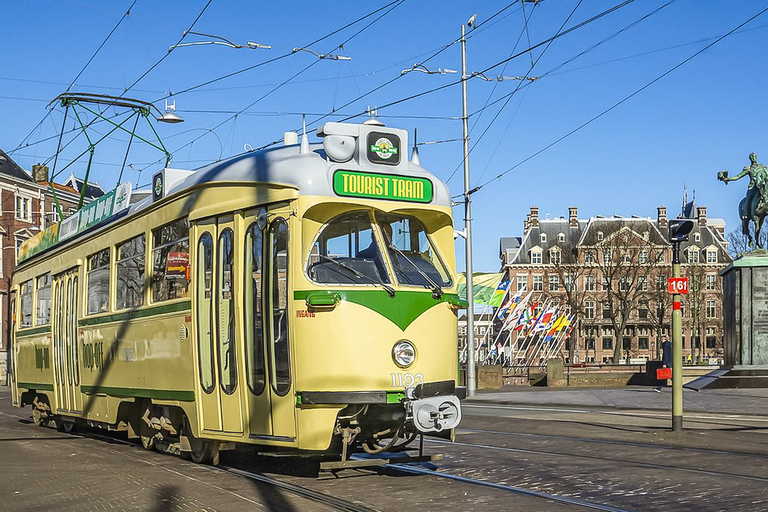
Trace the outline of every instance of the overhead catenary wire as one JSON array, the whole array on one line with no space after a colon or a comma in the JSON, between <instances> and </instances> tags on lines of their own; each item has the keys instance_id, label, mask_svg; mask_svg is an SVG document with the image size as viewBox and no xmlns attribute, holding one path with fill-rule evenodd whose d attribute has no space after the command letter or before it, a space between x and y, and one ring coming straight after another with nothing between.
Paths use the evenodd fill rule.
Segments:
<instances>
[{"instance_id":1,"label":"overhead catenary wire","mask_svg":"<svg viewBox=\"0 0 768 512\"><path fill-rule=\"evenodd\" d=\"M589 125L640 93L687 63L718 43L736 32L741 28L757 18L768 12L768 7L767 7L740 24L736 27L688 57L614 104L554 141L519 162L491 179L477 186L474 192L477 192L490 183L498 180L522 165Z\"/></svg>"}]
</instances>

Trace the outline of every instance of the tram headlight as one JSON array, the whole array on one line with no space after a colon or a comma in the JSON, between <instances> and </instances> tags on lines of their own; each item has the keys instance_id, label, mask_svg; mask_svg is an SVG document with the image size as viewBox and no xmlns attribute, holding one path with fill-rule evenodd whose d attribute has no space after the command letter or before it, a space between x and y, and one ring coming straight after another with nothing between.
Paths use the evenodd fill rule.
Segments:
<instances>
[{"instance_id":1,"label":"tram headlight","mask_svg":"<svg viewBox=\"0 0 768 512\"><path fill-rule=\"evenodd\" d=\"M395 364L402 368L409 367L415 361L416 351L412 343L406 340L400 340L393 346L392 355Z\"/></svg>"}]
</instances>

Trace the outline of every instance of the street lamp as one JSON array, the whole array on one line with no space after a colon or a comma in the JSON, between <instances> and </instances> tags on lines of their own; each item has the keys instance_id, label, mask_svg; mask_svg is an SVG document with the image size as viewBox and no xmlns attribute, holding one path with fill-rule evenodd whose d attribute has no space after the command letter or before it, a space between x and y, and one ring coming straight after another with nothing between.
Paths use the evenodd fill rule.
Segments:
<instances>
[{"instance_id":1,"label":"street lamp","mask_svg":"<svg viewBox=\"0 0 768 512\"><path fill-rule=\"evenodd\" d=\"M176 48L188 46L208 45L209 44L225 46L236 49L246 48L251 49L271 49L272 45L264 45L249 41L244 45L236 44L225 38L220 36L191 31L185 31L183 35L192 34L216 39L212 41L199 41L182 43L170 46L168 51L171 51Z\"/></svg>"},{"instance_id":2,"label":"street lamp","mask_svg":"<svg viewBox=\"0 0 768 512\"><path fill-rule=\"evenodd\" d=\"M291 53L296 53L302 51L310 53L314 55L320 59L339 60L350 61L353 59L350 57L331 53L327 54L320 54L306 48L294 47Z\"/></svg>"},{"instance_id":3,"label":"street lamp","mask_svg":"<svg viewBox=\"0 0 768 512\"><path fill-rule=\"evenodd\" d=\"M168 103L167 98L165 101L165 113L155 119L159 122L162 122L170 124L176 124L185 121L175 113L176 108L175 101L171 104Z\"/></svg>"}]
</instances>

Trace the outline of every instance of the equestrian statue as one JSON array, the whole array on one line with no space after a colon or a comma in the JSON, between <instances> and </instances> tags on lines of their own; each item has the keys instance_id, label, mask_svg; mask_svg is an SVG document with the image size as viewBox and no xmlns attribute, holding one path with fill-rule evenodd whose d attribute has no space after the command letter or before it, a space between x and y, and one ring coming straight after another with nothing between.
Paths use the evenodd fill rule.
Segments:
<instances>
[{"instance_id":1,"label":"equestrian statue","mask_svg":"<svg viewBox=\"0 0 768 512\"><path fill-rule=\"evenodd\" d=\"M750 165L744 167L741 173L729 179L727 170L718 172L717 178L726 184L730 181L734 181L748 175L750 179L745 197L740 201L738 209L742 224L742 233L746 236L750 246L764 249L760 239L760 231L764 220L768 212L768 168L763 164L758 164L756 153L750 153ZM750 219L754 224L754 240L749 229L749 223Z\"/></svg>"}]
</instances>

